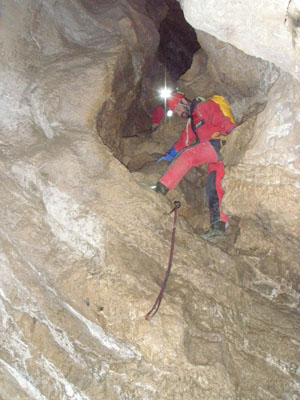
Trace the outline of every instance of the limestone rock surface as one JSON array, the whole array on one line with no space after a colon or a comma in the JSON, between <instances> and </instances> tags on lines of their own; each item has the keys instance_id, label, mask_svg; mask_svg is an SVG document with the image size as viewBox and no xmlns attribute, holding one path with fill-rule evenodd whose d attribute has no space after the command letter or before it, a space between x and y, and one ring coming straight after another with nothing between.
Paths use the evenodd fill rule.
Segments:
<instances>
[{"instance_id":1,"label":"limestone rock surface","mask_svg":"<svg viewBox=\"0 0 300 400\"><path fill-rule=\"evenodd\" d=\"M196 29L209 33L224 42L228 42L237 48L252 56L259 57L272 63L283 70L289 72L298 80L300 79L299 27L299 13L300 7L299 0L253 0L246 1L240 0L232 2L224 0L205 0L200 2L196 0L179 0L187 21Z\"/></svg>"},{"instance_id":2,"label":"limestone rock surface","mask_svg":"<svg viewBox=\"0 0 300 400\"><path fill-rule=\"evenodd\" d=\"M262 87L264 111L254 107L249 114L244 107L240 113L240 125L229 140L224 155L227 170L225 205L229 212L231 226L227 236L217 243L202 241L197 232L209 222L204 198L205 170L194 169L179 186L165 197L148 190L142 183L154 184L167 165L156 163L156 157L168 150L185 123L174 120L163 124L153 136L138 137L134 120L142 121L145 115L140 99L142 80L158 44L157 24L147 15L147 1L43 0L0 0L0 66L0 219L0 399L108 400L199 400L291 400L300 397L299 312L299 141L298 82L288 73L280 72L274 85L265 85L264 72L278 73L266 62L251 62L251 68L263 66L261 75L254 73L253 99ZM164 297L157 315L149 322L144 319L161 288L170 253L174 199L183 202L178 217L173 265ZM187 92L212 90L212 70L200 72L211 79L208 83L193 74L185 82ZM230 92L225 81L220 87L236 104L246 84ZM257 44L250 56L262 57ZM219 46L213 38L206 47ZM220 70L216 70L217 81L221 82ZM194 13L200 13L197 2ZM208 66L214 56L208 55Z\"/></svg>"}]
</instances>

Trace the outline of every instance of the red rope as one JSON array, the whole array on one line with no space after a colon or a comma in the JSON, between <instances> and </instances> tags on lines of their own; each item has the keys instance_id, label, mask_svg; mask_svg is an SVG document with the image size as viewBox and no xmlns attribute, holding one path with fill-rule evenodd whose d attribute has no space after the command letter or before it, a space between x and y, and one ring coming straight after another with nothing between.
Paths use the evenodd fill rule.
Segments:
<instances>
[{"instance_id":1,"label":"red rope","mask_svg":"<svg viewBox=\"0 0 300 400\"><path fill-rule=\"evenodd\" d=\"M179 201L174 201L174 207L169 214L170 214L174 211L173 231L172 232L171 247L168 266L162 286L159 294L153 306L149 312L145 315L145 319L148 320L154 316L157 312L159 308L164 292L170 272L171 269L174 250L175 240L176 225L178 209L180 208L181 204Z\"/></svg>"}]
</instances>

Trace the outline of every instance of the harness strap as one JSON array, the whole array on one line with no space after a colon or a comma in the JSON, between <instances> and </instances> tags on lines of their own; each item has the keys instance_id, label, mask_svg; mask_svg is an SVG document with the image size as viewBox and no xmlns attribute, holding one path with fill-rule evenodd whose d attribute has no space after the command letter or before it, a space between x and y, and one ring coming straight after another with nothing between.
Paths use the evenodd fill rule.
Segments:
<instances>
[{"instance_id":1,"label":"harness strap","mask_svg":"<svg viewBox=\"0 0 300 400\"><path fill-rule=\"evenodd\" d=\"M216 132L212 135L211 139L215 140L219 140L220 142L220 148L221 148L225 145L228 138L228 135L221 135L220 137L220 132Z\"/></svg>"},{"instance_id":2,"label":"harness strap","mask_svg":"<svg viewBox=\"0 0 300 400\"><path fill-rule=\"evenodd\" d=\"M191 126L196 138L196 142L199 143L200 141L200 140L196 131L199 127L205 124L205 120L203 119L198 122L199 123L193 124L191 121ZM193 100L191 106L190 112L191 116L192 114L195 109L197 105L198 104L204 101L204 99L202 98L198 98L197 96L197 98ZM192 119L191 120L192 122Z\"/></svg>"},{"instance_id":3,"label":"harness strap","mask_svg":"<svg viewBox=\"0 0 300 400\"><path fill-rule=\"evenodd\" d=\"M188 129L189 125L191 122L191 118L189 118L186 125L186 137L185 146L188 146L189 144L189 136Z\"/></svg>"},{"instance_id":4,"label":"harness strap","mask_svg":"<svg viewBox=\"0 0 300 400\"><path fill-rule=\"evenodd\" d=\"M201 126L205 124L204 118L203 120L202 120L194 125L193 126L193 130L195 130L199 128Z\"/></svg>"}]
</instances>

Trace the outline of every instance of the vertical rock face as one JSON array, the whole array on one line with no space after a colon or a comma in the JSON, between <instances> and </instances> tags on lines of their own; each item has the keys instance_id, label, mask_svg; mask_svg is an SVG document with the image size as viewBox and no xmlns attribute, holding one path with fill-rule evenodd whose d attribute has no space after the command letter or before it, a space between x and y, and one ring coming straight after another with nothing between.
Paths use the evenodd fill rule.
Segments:
<instances>
[{"instance_id":1,"label":"vertical rock face","mask_svg":"<svg viewBox=\"0 0 300 400\"><path fill-rule=\"evenodd\" d=\"M298 238L300 233L300 223L298 212L299 188L297 182L300 171L300 162L298 149L299 143L298 135L299 129L299 101L298 97L299 83L287 75L283 75L276 83L270 92L270 99L265 109L257 118L253 128L254 134L240 163L249 171L253 178L254 185L265 187L266 205L263 206L262 196L257 196L257 205L254 198L251 202L251 214L260 215L259 208L264 213L276 214L277 218L271 222L282 226L277 228ZM283 192L274 196L274 201L269 202L273 197L268 191L277 191L276 187ZM249 176L241 179L250 183ZM237 172L239 168L235 168L235 172L242 176Z\"/></svg>"},{"instance_id":2,"label":"vertical rock face","mask_svg":"<svg viewBox=\"0 0 300 400\"><path fill-rule=\"evenodd\" d=\"M291 285L297 292L299 288L299 239L300 235L299 204L299 155L297 150L299 145L298 133L299 129L299 101L298 97L299 83L288 74L283 74L269 92L269 100L265 108L258 116L239 127L230 138L223 152L226 165L226 176L223 184L227 190L224 201L225 206L231 214L238 215L241 219L240 234L235 246L242 251L250 252L264 258L259 267L274 276L279 275L279 281L286 286ZM284 305L294 308L294 301L287 300ZM231 157L235 149L239 149L235 157Z\"/></svg>"},{"instance_id":3,"label":"vertical rock face","mask_svg":"<svg viewBox=\"0 0 300 400\"><path fill-rule=\"evenodd\" d=\"M133 137L124 144L124 133L134 133L135 118L142 122L145 114L139 102L142 78L160 41L154 22L146 13L153 9L149 1L44 0L0 1L1 22L0 29L1 66L0 95L0 271L0 397L5 400L18 399L111 399L188 400L269 399L288 400L300 397L299 316L299 100L295 69L285 73L277 68L292 64L292 50L285 47L279 63L262 53L271 51L244 32L244 39L251 40L254 54L247 55L229 45L202 32L198 32L206 52L197 62L208 62L198 75L195 70L181 83L189 93L219 91L229 95L240 123L224 149L226 170L224 203L232 218L232 229L223 241L213 244L201 240L196 232L197 221L205 219L203 194L186 193L189 187L201 191L203 176L201 170L192 171L183 184L165 198L141 187L137 182L155 179L166 167L153 161L175 141L178 120L167 122L150 138ZM177 224L175 250L171 276L158 314L149 323L144 317L158 295L168 261L173 221L173 199L182 201ZM289 1L286 18L293 49L297 49L297 2ZM225 29L235 26L234 37L239 37L235 19L223 19L224 5L221 1L213 3ZM187 15L187 6L194 5L194 12L206 25L205 7L199 12L199 2L180 1ZM188 202L200 204L201 215L192 214ZM268 13L283 13L285 5L279 4ZM124 164L133 166L139 171L131 174ZM229 68L234 57L237 70ZM256 5L267 19L261 3ZM251 96L244 98L249 89Z\"/></svg>"}]
</instances>

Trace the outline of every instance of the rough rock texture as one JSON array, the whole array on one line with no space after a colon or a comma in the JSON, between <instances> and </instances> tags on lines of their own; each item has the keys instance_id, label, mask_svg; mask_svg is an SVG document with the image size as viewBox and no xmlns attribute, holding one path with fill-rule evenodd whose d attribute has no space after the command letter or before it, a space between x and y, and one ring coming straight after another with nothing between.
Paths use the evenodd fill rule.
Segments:
<instances>
[{"instance_id":1,"label":"rough rock texture","mask_svg":"<svg viewBox=\"0 0 300 400\"><path fill-rule=\"evenodd\" d=\"M227 98L230 104L236 120L239 123L262 110L264 107L268 97L269 90L280 75L280 70L275 65L261 59L249 55L239 50L230 44L223 42L204 32L197 31L197 36L202 48L200 52L195 54L192 66L188 72L182 76L180 80L182 87L192 98L198 95L209 97L217 93L221 94Z\"/></svg>"},{"instance_id":2,"label":"rough rock texture","mask_svg":"<svg viewBox=\"0 0 300 400\"><path fill-rule=\"evenodd\" d=\"M298 181L300 172L299 143L299 83L289 75L285 74L279 79L270 91L270 99L265 109L257 118L250 128L254 134L245 139L245 135L249 128L244 130L243 125L233 134L224 150L225 154L225 163L229 166L224 183L225 187L231 188L227 193L224 200L225 207L228 207L229 212L247 220L247 228L242 227L237 246L247 251L257 250L269 256L275 250L276 257L285 259L289 253L289 261L282 272L285 277L291 275L294 289L299 290L299 281L297 276L299 272L299 240L300 234L299 199L299 186ZM241 150L236 158L232 158L230 150L240 148ZM276 248L271 250L270 241L277 240ZM245 143L240 143L240 136ZM251 226L251 235L248 230Z\"/></svg>"},{"instance_id":3,"label":"rough rock texture","mask_svg":"<svg viewBox=\"0 0 300 400\"><path fill-rule=\"evenodd\" d=\"M299 31L299 0L252 0L250 1L238 0L231 2L224 0L204 0L200 2L197 0L180 0L186 20L195 28L208 33L225 42L229 42L234 46L252 56L259 57L272 63L284 70L290 73L299 80L300 74Z\"/></svg>"},{"instance_id":4,"label":"rough rock texture","mask_svg":"<svg viewBox=\"0 0 300 400\"><path fill-rule=\"evenodd\" d=\"M188 82L195 79L200 75L201 75L206 72L207 66L207 55L201 47L193 56L193 61L191 66L189 70L184 74L180 77L180 80L185 82L186 81Z\"/></svg>"},{"instance_id":5,"label":"rough rock texture","mask_svg":"<svg viewBox=\"0 0 300 400\"><path fill-rule=\"evenodd\" d=\"M255 73L253 97L261 90L268 101L263 112L258 115L259 107L239 112L241 122L223 151L227 168L225 206L229 210L231 226L225 239L212 243L201 240L196 231L209 222L203 192L205 169L194 169L176 189L164 197L142 187L140 183L154 184L167 165L155 163L155 159L169 148L186 121L166 120L152 137L137 135L135 128L146 115L138 101L144 72L149 67L158 42L158 35L144 1L46 0L0 1L1 22L0 139L0 272L0 397L4 400L60 399L223 400L294 400L300 398L299 309L299 114L298 83L287 73L282 73L271 89L263 77L272 69L268 63L252 61L251 68L263 69L261 76ZM144 317L158 295L168 261L173 220L170 210L178 198L182 203L178 219L173 267L159 313L149 323ZM211 90L213 72L203 70L201 76L211 77L206 83L193 73L187 81L180 82L189 92ZM243 86L230 94L233 103L240 99ZM206 48L218 46L213 39ZM124 139L129 132L137 137Z\"/></svg>"}]
</instances>

